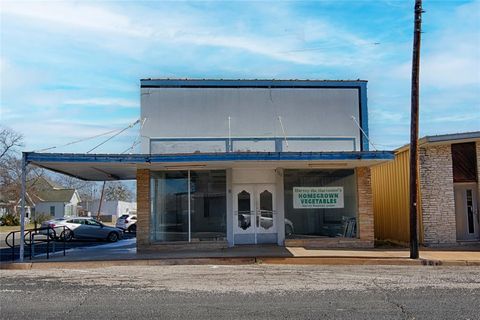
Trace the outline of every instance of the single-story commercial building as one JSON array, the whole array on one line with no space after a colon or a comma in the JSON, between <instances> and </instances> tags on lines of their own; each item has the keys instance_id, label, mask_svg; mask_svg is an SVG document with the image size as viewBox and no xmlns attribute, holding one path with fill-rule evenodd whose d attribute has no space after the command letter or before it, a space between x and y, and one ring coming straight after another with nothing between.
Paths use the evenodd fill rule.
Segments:
<instances>
[{"instance_id":1,"label":"single-story commercial building","mask_svg":"<svg viewBox=\"0 0 480 320\"><path fill-rule=\"evenodd\" d=\"M455 245L459 243L480 242L479 191L478 183L480 179L480 131L462 133L433 136L427 136L419 140L419 178L420 200L418 213L420 242L426 245ZM405 242L409 242L409 145L395 150L395 160L391 162L372 167L372 181L374 201L375 221L375 234L378 239Z\"/></svg>"},{"instance_id":2,"label":"single-story commercial building","mask_svg":"<svg viewBox=\"0 0 480 320\"><path fill-rule=\"evenodd\" d=\"M374 247L374 220L370 168L374 165L393 160L394 152L369 150L368 132L367 81L247 80L197 80L143 79L141 83L142 153L133 155L117 154L111 155L25 153L27 163L88 180L137 179L137 246L139 251L160 250L167 248L213 248L243 245L267 244L324 247Z\"/></svg>"},{"instance_id":3,"label":"single-story commercial building","mask_svg":"<svg viewBox=\"0 0 480 320\"><path fill-rule=\"evenodd\" d=\"M86 214L92 216L92 217L97 216L100 207L100 214L99 219L105 222L114 222L123 215L128 214L136 214L136 202L125 201L115 200L103 200L100 206L100 200L89 200L81 203L82 207Z\"/></svg>"}]
</instances>

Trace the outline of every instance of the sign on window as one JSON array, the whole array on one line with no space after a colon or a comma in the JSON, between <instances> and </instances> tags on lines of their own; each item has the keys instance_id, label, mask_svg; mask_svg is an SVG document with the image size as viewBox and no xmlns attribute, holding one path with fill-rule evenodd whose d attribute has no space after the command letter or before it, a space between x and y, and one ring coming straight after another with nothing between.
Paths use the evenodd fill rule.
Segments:
<instances>
[{"instance_id":1,"label":"sign on window","mask_svg":"<svg viewBox=\"0 0 480 320\"><path fill-rule=\"evenodd\" d=\"M344 208L344 198L343 187L293 187L293 205L294 209L322 208Z\"/></svg>"}]
</instances>

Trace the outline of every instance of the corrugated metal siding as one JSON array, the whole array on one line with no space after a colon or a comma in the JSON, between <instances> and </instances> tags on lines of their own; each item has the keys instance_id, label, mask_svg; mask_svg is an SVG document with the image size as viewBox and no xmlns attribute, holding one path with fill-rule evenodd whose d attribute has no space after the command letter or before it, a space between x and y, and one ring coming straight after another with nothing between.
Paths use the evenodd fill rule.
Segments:
<instances>
[{"instance_id":1,"label":"corrugated metal siding","mask_svg":"<svg viewBox=\"0 0 480 320\"><path fill-rule=\"evenodd\" d=\"M381 240L391 240L399 242L409 242L409 160L410 154L409 149L396 154L394 161L372 167L372 184L374 212L375 238ZM421 214L419 214L419 237L421 243L423 238L421 223ZM421 208L420 202L419 207Z\"/></svg>"}]
</instances>

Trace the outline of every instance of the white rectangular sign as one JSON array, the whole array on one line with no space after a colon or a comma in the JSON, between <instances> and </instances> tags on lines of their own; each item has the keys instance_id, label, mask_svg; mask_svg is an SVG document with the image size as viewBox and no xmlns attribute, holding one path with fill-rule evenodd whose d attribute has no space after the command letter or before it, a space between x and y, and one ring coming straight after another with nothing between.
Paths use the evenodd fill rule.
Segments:
<instances>
[{"instance_id":1,"label":"white rectangular sign","mask_svg":"<svg viewBox=\"0 0 480 320\"><path fill-rule=\"evenodd\" d=\"M343 187L293 187L293 205L294 209L321 208L344 208L344 198Z\"/></svg>"}]
</instances>

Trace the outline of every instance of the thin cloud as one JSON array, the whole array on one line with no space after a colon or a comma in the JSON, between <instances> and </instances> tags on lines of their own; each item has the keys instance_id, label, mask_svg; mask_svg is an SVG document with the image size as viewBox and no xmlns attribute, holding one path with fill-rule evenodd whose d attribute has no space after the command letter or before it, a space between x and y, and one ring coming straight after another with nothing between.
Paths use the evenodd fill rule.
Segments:
<instances>
[{"instance_id":1,"label":"thin cloud","mask_svg":"<svg viewBox=\"0 0 480 320\"><path fill-rule=\"evenodd\" d=\"M67 32L69 28L73 28L78 32L94 33L96 37L84 37L94 42L100 40L98 45L120 52L140 53L132 48L131 42L125 42L123 37L130 37L137 45L132 47L148 47L149 42L162 42L166 44L183 44L193 46L205 46L225 48L244 51L277 60L306 65L339 65L352 64L362 56L354 51L366 52L365 44L373 43L372 39L363 39L350 32L344 30L339 26L332 25L324 21L314 20L305 21L301 29L295 31L303 35L299 38L282 36L278 39L278 34L264 34L252 31L232 30L219 25L212 24L205 26L206 17L201 12L189 11L185 14L174 14L178 21L174 21L170 15L160 12L155 16L148 16L140 22L125 12L115 11L113 6L95 5L66 2L34 3L28 2L6 2L2 9L2 14L27 18L29 23L42 22L44 27L49 27L51 32ZM336 54L331 56L332 49L323 52L315 51L297 51L310 42L321 41L343 44L335 50ZM273 16L271 21L266 17L264 24L268 26L273 23L277 23ZM290 20L298 19L293 15L284 18ZM102 35L109 35L111 37L103 40Z\"/></svg>"},{"instance_id":2,"label":"thin cloud","mask_svg":"<svg viewBox=\"0 0 480 320\"><path fill-rule=\"evenodd\" d=\"M94 106L120 107L125 108L139 108L139 102L135 100L128 99L108 98L88 98L86 99L76 99L68 100L63 103L66 105L72 105L89 107Z\"/></svg>"},{"instance_id":3,"label":"thin cloud","mask_svg":"<svg viewBox=\"0 0 480 320\"><path fill-rule=\"evenodd\" d=\"M67 26L88 29L95 32L100 32L113 33L123 35L141 37L148 37L153 31L147 27L143 27L133 23L127 16L117 13L105 7L82 4L77 2L66 2L58 1L54 2L12 1L3 1L1 8L1 15L9 15L22 16L28 18L42 21L59 26Z\"/></svg>"}]
</instances>

